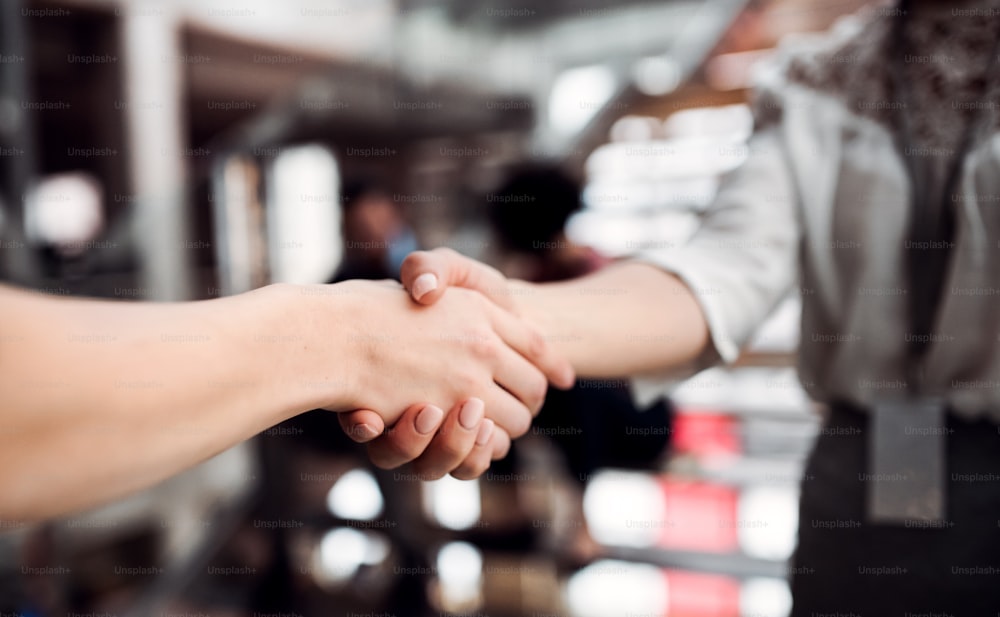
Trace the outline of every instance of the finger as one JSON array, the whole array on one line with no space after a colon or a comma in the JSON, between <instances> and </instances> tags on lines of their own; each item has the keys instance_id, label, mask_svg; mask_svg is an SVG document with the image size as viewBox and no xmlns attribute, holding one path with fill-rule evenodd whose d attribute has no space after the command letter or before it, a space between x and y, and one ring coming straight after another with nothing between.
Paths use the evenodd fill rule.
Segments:
<instances>
[{"instance_id":1,"label":"finger","mask_svg":"<svg viewBox=\"0 0 1000 617\"><path fill-rule=\"evenodd\" d=\"M400 276L404 288L409 290L413 299L421 304L432 304L437 301L448 287L462 287L480 292L497 305L510 311L515 311L516 307L508 290L508 281L498 270L446 248L440 248L430 251L417 251L409 254L402 264Z\"/></svg>"},{"instance_id":2,"label":"finger","mask_svg":"<svg viewBox=\"0 0 1000 617\"><path fill-rule=\"evenodd\" d=\"M474 445L468 456L455 468L451 472L452 477L462 480L470 480L480 477L490 467L493 446L492 437L496 430L495 423L489 419L484 419L481 423L475 439Z\"/></svg>"},{"instance_id":3,"label":"finger","mask_svg":"<svg viewBox=\"0 0 1000 617\"><path fill-rule=\"evenodd\" d=\"M384 421L376 412L369 410L357 410L337 414L340 425L345 434L354 441L358 443L367 443L381 435L385 428Z\"/></svg>"},{"instance_id":4,"label":"finger","mask_svg":"<svg viewBox=\"0 0 1000 617\"><path fill-rule=\"evenodd\" d=\"M537 329L509 312L487 304L487 308L495 331L505 343L539 369L550 382L563 389L571 388L575 382L575 373L569 361L559 355Z\"/></svg>"},{"instance_id":5,"label":"finger","mask_svg":"<svg viewBox=\"0 0 1000 617\"><path fill-rule=\"evenodd\" d=\"M510 450L511 446L511 438L505 430L497 426L492 435L490 444L491 450L491 456L492 460L500 460L506 457Z\"/></svg>"},{"instance_id":6,"label":"finger","mask_svg":"<svg viewBox=\"0 0 1000 617\"><path fill-rule=\"evenodd\" d=\"M511 348L502 347L494 354L494 381L526 407L532 417L538 414L544 402L548 384L546 377L539 369Z\"/></svg>"},{"instance_id":7,"label":"finger","mask_svg":"<svg viewBox=\"0 0 1000 617\"><path fill-rule=\"evenodd\" d=\"M434 437L444 418L444 412L437 406L426 404L420 404L409 407L391 429L380 438L370 442L368 446L369 457L376 466L385 469L392 469L414 460L421 456Z\"/></svg>"},{"instance_id":8,"label":"finger","mask_svg":"<svg viewBox=\"0 0 1000 617\"><path fill-rule=\"evenodd\" d=\"M473 449L484 417L484 401L476 398L471 398L451 411L423 455L414 461L414 469L423 480L432 480L440 478L454 470L467 458Z\"/></svg>"},{"instance_id":9,"label":"finger","mask_svg":"<svg viewBox=\"0 0 1000 617\"><path fill-rule=\"evenodd\" d=\"M503 388L498 385L489 389L484 398L489 415L499 428L503 429L510 438L516 438L522 436L529 430L534 414L519 400Z\"/></svg>"}]
</instances>

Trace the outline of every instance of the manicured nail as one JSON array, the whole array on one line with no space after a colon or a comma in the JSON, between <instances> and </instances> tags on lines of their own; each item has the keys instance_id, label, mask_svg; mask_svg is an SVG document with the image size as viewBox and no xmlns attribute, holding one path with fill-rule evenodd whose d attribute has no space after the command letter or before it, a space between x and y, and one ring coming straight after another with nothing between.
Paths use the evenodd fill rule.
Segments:
<instances>
[{"instance_id":1,"label":"manicured nail","mask_svg":"<svg viewBox=\"0 0 1000 617\"><path fill-rule=\"evenodd\" d=\"M355 432L358 436L366 441L369 441L379 436L379 432L374 429L370 424L360 424L355 426Z\"/></svg>"},{"instance_id":2,"label":"manicured nail","mask_svg":"<svg viewBox=\"0 0 1000 617\"><path fill-rule=\"evenodd\" d=\"M483 446L488 443L494 431L495 425L494 421L490 419L485 419L482 423L476 438L475 442L477 446Z\"/></svg>"},{"instance_id":3,"label":"manicured nail","mask_svg":"<svg viewBox=\"0 0 1000 617\"><path fill-rule=\"evenodd\" d=\"M475 428L483 418L485 405L482 400L475 398L470 398L462 407L460 411L459 420L462 427L468 430Z\"/></svg>"},{"instance_id":4,"label":"manicured nail","mask_svg":"<svg viewBox=\"0 0 1000 617\"><path fill-rule=\"evenodd\" d=\"M415 426L418 433L424 435L430 434L438 428L444 416L444 412L438 407L431 405L426 405L418 414L415 421Z\"/></svg>"},{"instance_id":5,"label":"manicured nail","mask_svg":"<svg viewBox=\"0 0 1000 617\"><path fill-rule=\"evenodd\" d=\"M413 282L412 291L414 298L418 300L428 293L438 288L438 281L436 276L432 273L424 273L417 277Z\"/></svg>"}]
</instances>

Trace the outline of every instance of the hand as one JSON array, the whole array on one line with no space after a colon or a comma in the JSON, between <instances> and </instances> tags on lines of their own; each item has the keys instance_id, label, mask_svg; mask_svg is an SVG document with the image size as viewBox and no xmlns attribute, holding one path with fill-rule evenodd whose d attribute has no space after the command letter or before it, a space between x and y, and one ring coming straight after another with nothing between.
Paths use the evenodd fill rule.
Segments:
<instances>
[{"instance_id":1,"label":"hand","mask_svg":"<svg viewBox=\"0 0 1000 617\"><path fill-rule=\"evenodd\" d=\"M458 405L446 416L439 407L421 404L411 406L391 429L378 439L352 432L349 417L361 414L373 414L369 422L380 423L379 416L371 411L357 411L338 415L345 432L360 443L368 443L369 455L374 465L388 470L413 461L414 470L423 480L434 480L448 473L459 479L472 479L480 476L489 468L490 461L506 456L510 446L510 438L505 430L496 426L493 420L484 417L484 404L478 399L470 399L466 403Z\"/></svg>"},{"instance_id":2,"label":"hand","mask_svg":"<svg viewBox=\"0 0 1000 617\"><path fill-rule=\"evenodd\" d=\"M438 281L443 281L449 286L472 288L489 297L494 303L515 314L519 313L506 278L498 271L486 265L463 256L449 249L437 249L429 252L416 252L407 257L402 270L403 284L409 289L414 300L426 304L433 304L442 298L446 286L438 286ZM341 424L347 434L360 443L367 443L373 460L390 460L399 464L414 460L416 467L435 473L433 461L438 458L437 449L447 449L456 457L463 451L461 443L450 443L447 435L439 435L431 445L429 436L419 437L413 426L413 418L405 417L399 421L407 427L401 431L398 426L379 438L384 427L376 413L368 411L356 411L340 415ZM497 460L506 456L510 447L510 435L501 427L497 427L491 440L491 459ZM461 478L476 477L486 470L481 459L473 456L463 464L458 473L451 474ZM574 384L574 374L569 371L547 373L549 380L558 387L567 388ZM466 454L471 454L471 449L465 449ZM430 443L430 448L421 456Z\"/></svg>"},{"instance_id":3,"label":"hand","mask_svg":"<svg viewBox=\"0 0 1000 617\"><path fill-rule=\"evenodd\" d=\"M479 477L488 469L490 461L504 458L510 450L511 439L506 430L498 426L490 419L483 419L478 431L464 429L458 417L465 407L458 405L447 415L447 425L453 428L437 432L445 415L438 407L420 404L411 406L391 429L385 430L381 417L372 410L360 410L338 414L338 418L345 433L358 443L367 444L370 459L380 468L391 469L412 462L416 472L425 480L434 480L448 473L459 479L473 479ZM473 433L477 434L474 440L467 437Z\"/></svg>"},{"instance_id":4,"label":"hand","mask_svg":"<svg viewBox=\"0 0 1000 617\"><path fill-rule=\"evenodd\" d=\"M547 374L564 379L573 374L570 367L553 353L540 334L473 291L457 290L431 308L415 305L398 285L363 281L351 281L334 286L316 289L336 290L347 309L341 316L348 326L339 341L331 341L327 353L344 355L351 360L344 365L352 368L342 395L318 405L335 411L359 409L377 410L384 425L394 424L413 401L425 401L448 408L474 394L482 398L491 419L509 435L524 435L544 399ZM322 347L325 342L311 338L311 345ZM323 312L323 301L316 308Z\"/></svg>"}]
</instances>

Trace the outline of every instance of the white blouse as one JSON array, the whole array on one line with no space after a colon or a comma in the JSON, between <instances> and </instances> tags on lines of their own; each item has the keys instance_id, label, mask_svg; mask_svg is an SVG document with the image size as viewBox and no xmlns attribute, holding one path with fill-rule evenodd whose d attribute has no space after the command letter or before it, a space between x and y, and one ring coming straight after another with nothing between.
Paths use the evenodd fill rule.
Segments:
<instances>
[{"instance_id":1,"label":"white blouse","mask_svg":"<svg viewBox=\"0 0 1000 617\"><path fill-rule=\"evenodd\" d=\"M809 394L819 401L841 400L864 406L906 392L906 352L912 336L929 336L933 342L925 359L925 391L946 397L955 412L970 418L984 414L1000 422L1000 177L1000 90L989 54L1000 20L943 13L918 18L909 35L923 55L905 60L921 110L912 110L918 146L906 156L931 156L931 174L945 168L965 120L981 106L985 122L966 158L956 193L947 197L956 219L950 264L935 327L931 333L912 333L908 326L906 259L910 183L894 135L893 113L900 113L902 102L890 98L886 54L892 9L870 10L866 19L843 22L823 40L784 46L779 60L761 75L755 95L756 128L746 163L726 178L700 229L685 246L645 253L636 257L678 275L696 294L710 327L713 348L700 367L714 360L731 362L768 314L798 283L803 305L799 376ZM988 66L989 96L972 100L964 95L981 87Z\"/></svg>"}]
</instances>

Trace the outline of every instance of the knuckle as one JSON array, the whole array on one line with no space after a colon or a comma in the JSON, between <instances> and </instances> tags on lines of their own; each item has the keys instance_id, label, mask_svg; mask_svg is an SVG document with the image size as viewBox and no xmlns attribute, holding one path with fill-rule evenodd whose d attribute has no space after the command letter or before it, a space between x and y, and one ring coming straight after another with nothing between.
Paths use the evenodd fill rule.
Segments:
<instances>
[{"instance_id":1,"label":"knuckle","mask_svg":"<svg viewBox=\"0 0 1000 617\"><path fill-rule=\"evenodd\" d=\"M466 369L458 372L455 377L455 384L460 394L465 395L479 391L481 381L477 373L471 370Z\"/></svg>"},{"instance_id":2,"label":"knuckle","mask_svg":"<svg viewBox=\"0 0 1000 617\"><path fill-rule=\"evenodd\" d=\"M509 454L511 445L509 437L505 440L503 440L495 446L494 445L493 451L491 456L492 460L500 460L504 458Z\"/></svg>"},{"instance_id":3,"label":"knuckle","mask_svg":"<svg viewBox=\"0 0 1000 617\"><path fill-rule=\"evenodd\" d=\"M532 415L537 415L544 403L546 397L548 384L544 376L538 374L533 380L529 388L527 405L532 412Z\"/></svg>"},{"instance_id":4,"label":"knuckle","mask_svg":"<svg viewBox=\"0 0 1000 617\"><path fill-rule=\"evenodd\" d=\"M473 469L473 477L479 477L486 473L490 466L490 460L488 456L478 457L476 464Z\"/></svg>"},{"instance_id":5,"label":"knuckle","mask_svg":"<svg viewBox=\"0 0 1000 617\"><path fill-rule=\"evenodd\" d=\"M379 447L370 445L368 452L369 452L369 457L373 465L382 470L390 470L399 467L402 463L396 460L389 454Z\"/></svg>"},{"instance_id":6,"label":"knuckle","mask_svg":"<svg viewBox=\"0 0 1000 617\"><path fill-rule=\"evenodd\" d=\"M450 472L450 475L457 479L462 480L470 480L475 477L473 474L474 471L472 467L466 464L462 464Z\"/></svg>"},{"instance_id":7,"label":"knuckle","mask_svg":"<svg viewBox=\"0 0 1000 617\"><path fill-rule=\"evenodd\" d=\"M508 427L505 428L512 439L520 437L526 434L530 428L532 420L532 415L529 413L517 413L512 417Z\"/></svg>"},{"instance_id":8,"label":"knuckle","mask_svg":"<svg viewBox=\"0 0 1000 617\"><path fill-rule=\"evenodd\" d=\"M376 466L385 469L392 469L400 466L417 458L423 451L423 444L417 439L407 439L405 434L397 428L392 428L387 431L382 438L369 444L369 454Z\"/></svg>"},{"instance_id":9,"label":"knuckle","mask_svg":"<svg viewBox=\"0 0 1000 617\"><path fill-rule=\"evenodd\" d=\"M481 332L474 335L470 343L472 353L479 358L493 358L499 353L499 344L494 338Z\"/></svg>"},{"instance_id":10,"label":"knuckle","mask_svg":"<svg viewBox=\"0 0 1000 617\"><path fill-rule=\"evenodd\" d=\"M419 460L414 463L413 468L418 478L422 481L433 481L441 478L448 473L448 470L442 470L436 465L426 463Z\"/></svg>"},{"instance_id":11,"label":"knuckle","mask_svg":"<svg viewBox=\"0 0 1000 617\"><path fill-rule=\"evenodd\" d=\"M445 460L457 463L463 459L468 453L469 448L458 439L456 434L452 434L451 438L442 440L439 447L441 458Z\"/></svg>"},{"instance_id":12,"label":"knuckle","mask_svg":"<svg viewBox=\"0 0 1000 617\"><path fill-rule=\"evenodd\" d=\"M467 461L451 472L452 476L460 480L473 480L483 475L489 469L489 461L483 457L475 457L474 460Z\"/></svg>"},{"instance_id":13,"label":"knuckle","mask_svg":"<svg viewBox=\"0 0 1000 617\"><path fill-rule=\"evenodd\" d=\"M412 441L403 441L401 442L394 442L392 446L395 455L394 458L407 462L412 461L420 456L423 451L423 444Z\"/></svg>"},{"instance_id":14,"label":"knuckle","mask_svg":"<svg viewBox=\"0 0 1000 617\"><path fill-rule=\"evenodd\" d=\"M427 255L422 251L417 251L411 253L405 257L401 266L401 272L406 273L415 273L415 271L419 271L421 267L425 265L427 261Z\"/></svg>"},{"instance_id":15,"label":"knuckle","mask_svg":"<svg viewBox=\"0 0 1000 617\"><path fill-rule=\"evenodd\" d=\"M528 333L526 343L526 350L529 357L535 359L544 357L548 352L548 344L542 334L535 329L531 329Z\"/></svg>"}]
</instances>

